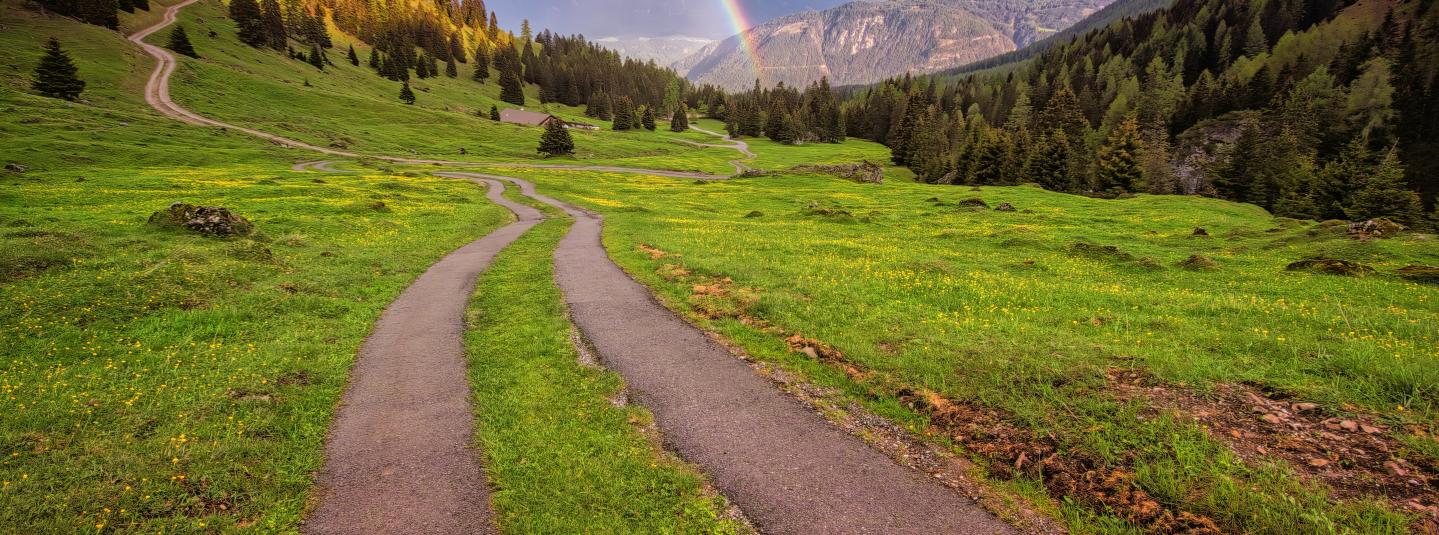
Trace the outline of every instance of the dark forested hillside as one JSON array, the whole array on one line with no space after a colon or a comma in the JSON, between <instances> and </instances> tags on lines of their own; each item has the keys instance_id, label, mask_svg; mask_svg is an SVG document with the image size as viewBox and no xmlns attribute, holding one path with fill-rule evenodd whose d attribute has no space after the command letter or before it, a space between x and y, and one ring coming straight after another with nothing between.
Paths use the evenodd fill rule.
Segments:
<instances>
[{"instance_id":1,"label":"dark forested hillside","mask_svg":"<svg viewBox=\"0 0 1439 535\"><path fill-rule=\"evenodd\" d=\"M1041 53L1030 62L1000 74L980 73L950 82L908 77L890 80L857 94L846 105L848 134L889 144L895 162L910 167L925 181L948 184L1039 184L1057 190L1110 195L1132 192L1203 194L1258 204L1280 215L1305 218L1364 218L1384 216L1412 225L1429 225L1415 190L1432 204L1439 172L1436 71L1439 65L1439 12L1433 0L1177 0L1171 8L1124 19Z\"/></svg>"}]
</instances>

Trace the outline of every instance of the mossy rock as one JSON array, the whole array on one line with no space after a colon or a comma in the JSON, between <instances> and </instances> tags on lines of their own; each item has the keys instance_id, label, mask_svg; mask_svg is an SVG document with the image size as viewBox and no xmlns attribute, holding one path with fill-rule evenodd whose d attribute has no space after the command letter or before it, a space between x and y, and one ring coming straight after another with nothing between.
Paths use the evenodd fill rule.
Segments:
<instances>
[{"instance_id":1,"label":"mossy rock","mask_svg":"<svg viewBox=\"0 0 1439 535\"><path fill-rule=\"evenodd\" d=\"M983 200L979 198L971 198L960 201L957 206L961 208L977 208L990 209L989 205Z\"/></svg>"},{"instance_id":2,"label":"mossy rock","mask_svg":"<svg viewBox=\"0 0 1439 535\"><path fill-rule=\"evenodd\" d=\"M164 210L153 213L148 220L148 224L162 228L183 229L210 237L226 238L231 237L246 237L255 234L255 227L249 220L223 207L194 206L187 203L176 202Z\"/></svg>"},{"instance_id":3,"label":"mossy rock","mask_svg":"<svg viewBox=\"0 0 1439 535\"><path fill-rule=\"evenodd\" d=\"M1289 271L1303 271L1333 275L1361 277L1375 272L1374 268L1360 263L1344 260L1328 258L1315 258L1303 260L1289 264L1285 269Z\"/></svg>"},{"instance_id":4,"label":"mossy rock","mask_svg":"<svg viewBox=\"0 0 1439 535\"><path fill-rule=\"evenodd\" d=\"M764 217L765 214L762 211L755 210L748 213L743 217L748 218L759 218Z\"/></svg>"},{"instance_id":5,"label":"mossy rock","mask_svg":"<svg viewBox=\"0 0 1439 535\"><path fill-rule=\"evenodd\" d=\"M1439 284L1439 267L1434 266L1416 265L1409 265L1396 271L1396 274L1405 279L1417 282L1431 284Z\"/></svg>"}]
</instances>

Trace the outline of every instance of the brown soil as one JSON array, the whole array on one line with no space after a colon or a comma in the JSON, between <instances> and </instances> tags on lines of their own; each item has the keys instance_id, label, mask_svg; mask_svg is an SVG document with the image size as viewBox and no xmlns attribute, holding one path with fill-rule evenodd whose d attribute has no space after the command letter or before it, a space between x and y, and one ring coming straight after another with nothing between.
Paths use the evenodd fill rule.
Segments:
<instances>
[{"instance_id":1,"label":"brown soil","mask_svg":"<svg viewBox=\"0 0 1439 535\"><path fill-rule=\"evenodd\" d=\"M1405 458L1407 448L1392 435L1393 429L1369 415L1359 415L1351 408L1334 408L1297 400L1281 399L1251 386L1220 384L1209 395L1201 396L1191 390L1165 385L1141 371L1111 369L1109 375L1111 385L1123 399L1142 398L1157 411L1174 411L1201 424L1248 462L1259 463L1280 458L1306 478L1326 484L1341 499L1381 496L1406 512L1429 515L1429 521L1439 528L1439 474L1430 460L1414 462Z\"/></svg>"}]
</instances>

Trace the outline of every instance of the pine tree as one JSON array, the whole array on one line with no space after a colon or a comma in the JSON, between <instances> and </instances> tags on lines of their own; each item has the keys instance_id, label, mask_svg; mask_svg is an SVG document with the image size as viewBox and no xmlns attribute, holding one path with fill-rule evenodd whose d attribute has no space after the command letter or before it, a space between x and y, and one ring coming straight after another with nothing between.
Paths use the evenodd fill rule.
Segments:
<instances>
[{"instance_id":1,"label":"pine tree","mask_svg":"<svg viewBox=\"0 0 1439 535\"><path fill-rule=\"evenodd\" d=\"M369 55L368 64L369 67L379 72L381 65L380 57L377 49L372 48Z\"/></svg>"},{"instance_id":2,"label":"pine tree","mask_svg":"<svg viewBox=\"0 0 1439 535\"><path fill-rule=\"evenodd\" d=\"M525 105L525 97L520 79L518 73L513 69L504 69L500 75L499 82L501 89L500 99L505 102L521 106Z\"/></svg>"},{"instance_id":3,"label":"pine tree","mask_svg":"<svg viewBox=\"0 0 1439 535\"><path fill-rule=\"evenodd\" d=\"M491 109L489 113L489 118L493 121L497 122L501 120L500 112L496 106L492 105Z\"/></svg>"},{"instance_id":4,"label":"pine tree","mask_svg":"<svg viewBox=\"0 0 1439 535\"><path fill-rule=\"evenodd\" d=\"M1027 169L1028 180L1052 191L1066 191L1073 187L1074 181L1071 175L1071 144L1063 130L1057 128L1039 142L1037 148L1033 153Z\"/></svg>"},{"instance_id":5,"label":"pine tree","mask_svg":"<svg viewBox=\"0 0 1439 535\"><path fill-rule=\"evenodd\" d=\"M348 49L348 53L347 55L348 59L353 66L359 66L360 62L353 45L350 45Z\"/></svg>"},{"instance_id":6,"label":"pine tree","mask_svg":"<svg viewBox=\"0 0 1439 535\"><path fill-rule=\"evenodd\" d=\"M262 11L256 0L232 0L229 9L230 18L235 21L238 28L238 37L241 42L256 48L266 46L269 42Z\"/></svg>"},{"instance_id":7,"label":"pine tree","mask_svg":"<svg viewBox=\"0 0 1439 535\"><path fill-rule=\"evenodd\" d=\"M684 132L689 130L688 109L682 102L673 114L670 127L672 132Z\"/></svg>"},{"instance_id":8,"label":"pine tree","mask_svg":"<svg viewBox=\"0 0 1439 535\"><path fill-rule=\"evenodd\" d=\"M166 47L180 54L194 58L199 58L190 41L183 27L177 24L171 33Z\"/></svg>"},{"instance_id":9,"label":"pine tree","mask_svg":"<svg viewBox=\"0 0 1439 535\"><path fill-rule=\"evenodd\" d=\"M1345 207L1345 212L1351 219L1360 220L1385 217L1399 223L1411 226L1423 223L1423 206L1417 194L1409 190L1404 179L1404 168L1395 149L1391 148L1373 171L1364 179L1360 188L1354 194L1351 203Z\"/></svg>"},{"instance_id":10,"label":"pine tree","mask_svg":"<svg viewBox=\"0 0 1439 535\"><path fill-rule=\"evenodd\" d=\"M403 102L411 105L415 103L416 97L407 81L406 81L401 83L403 84L399 94L399 99Z\"/></svg>"},{"instance_id":11,"label":"pine tree","mask_svg":"<svg viewBox=\"0 0 1439 535\"><path fill-rule=\"evenodd\" d=\"M657 127L655 111L652 106L646 106L641 121L643 128L649 131L655 131Z\"/></svg>"},{"instance_id":12,"label":"pine tree","mask_svg":"<svg viewBox=\"0 0 1439 535\"><path fill-rule=\"evenodd\" d=\"M308 62L313 66L320 70L324 70L324 59L321 51L318 45L312 44L310 52L308 56Z\"/></svg>"},{"instance_id":13,"label":"pine tree","mask_svg":"<svg viewBox=\"0 0 1439 535\"><path fill-rule=\"evenodd\" d=\"M546 128L540 139L538 152L551 156L555 156L573 154L575 147L572 137L568 129L564 126L563 122L553 118L546 124Z\"/></svg>"},{"instance_id":14,"label":"pine tree","mask_svg":"<svg viewBox=\"0 0 1439 535\"><path fill-rule=\"evenodd\" d=\"M635 119L632 101L627 96L620 96L614 100L613 121L613 130L620 131L631 130Z\"/></svg>"},{"instance_id":15,"label":"pine tree","mask_svg":"<svg viewBox=\"0 0 1439 535\"><path fill-rule=\"evenodd\" d=\"M449 46L450 56L459 63L467 63L467 60L464 49L461 43L458 33L450 35Z\"/></svg>"},{"instance_id":16,"label":"pine tree","mask_svg":"<svg viewBox=\"0 0 1439 535\"><path fill-rule=\"evenodd\" d=\"M1117 128L1112 131L1108 139L1098 152L1098 164L1096 178L1096 189L1100 191L1136 191L1143 180L1143 174L1140 165L1140 149L1137 117L1131 115Z\"/></svg>"},{"instance_id":17,"label":"pine tree","mask_svg":"<svg viewBox=\"0 0 1439 535\"><path fill-rule=\"evenodd\" d=\"M78 78L77 69L68 55L61 47L59 41L52 37L47 43L45 53L35 71L32 88L44 96L72 101L78 98L87 84Z\"/></svg>"},{"instance_id":18,"label":"pine tree","mask_svg":"<svg viewBox=\"0 0 1439 535\"><path fill-rule=\"evenodd\" d=\"M267 44L274 50L286 50L288 45L288 36L278 0L263 0L262 7L262 22Z\"/></svg>"},{"instance_id":19,"label":"pine tree","mask_svg":"<svg viewBox=\"0 0 1439 535\"><path fill-rule=\"evenodd\" d=\"M472 79L482 84L490 77L489 68L491 61L488 50L488 46L481 42L475 53L475 69L472 76Z\"/></svg>"},{"instance_id":20,"label":"pine tree","mask_svg":"<svg viewBox=\"0 0 1439 535\"><path fill-rule=\"evenodd\" d=\"M456 78L458 74L456 61L453 56L447 60L446 65L445 72L446 76L452 78Z\"/></svg>"},{"instance_id":21,"label":"pine tree","mask_svg":"<svg viewBox=\"0 0 1439 535\"><path fill-rule=\"evenodd\" d=\"M415 66L415 77L422 80L430 77L431 75L428 70L429 63L424 53L422 53Z\"/></svg>"}]
</instances>

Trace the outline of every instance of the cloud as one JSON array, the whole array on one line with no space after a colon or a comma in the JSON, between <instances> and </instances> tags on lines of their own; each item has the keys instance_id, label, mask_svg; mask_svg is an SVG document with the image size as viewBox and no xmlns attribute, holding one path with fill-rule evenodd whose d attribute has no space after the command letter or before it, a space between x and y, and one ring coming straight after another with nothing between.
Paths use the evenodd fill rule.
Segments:
<instances>
[{"instance_id":1,"label":"cloud","mask_svg":"<svg viewBox=\"0 0 1439 535\"><path fill-rule=\"evenodd\" d=\"M623 36L627 37L685 35L718 39L733 34L721 0L487 0L488 8L497 12L503 27L518 28L521 19L529 19L536 29L547 28L563 34L581 33L589 37ZM759 23L776 17L810 8L823 8L844 3L845 0L741 0L754 22Z\"/></svg>"}]
</instances>

